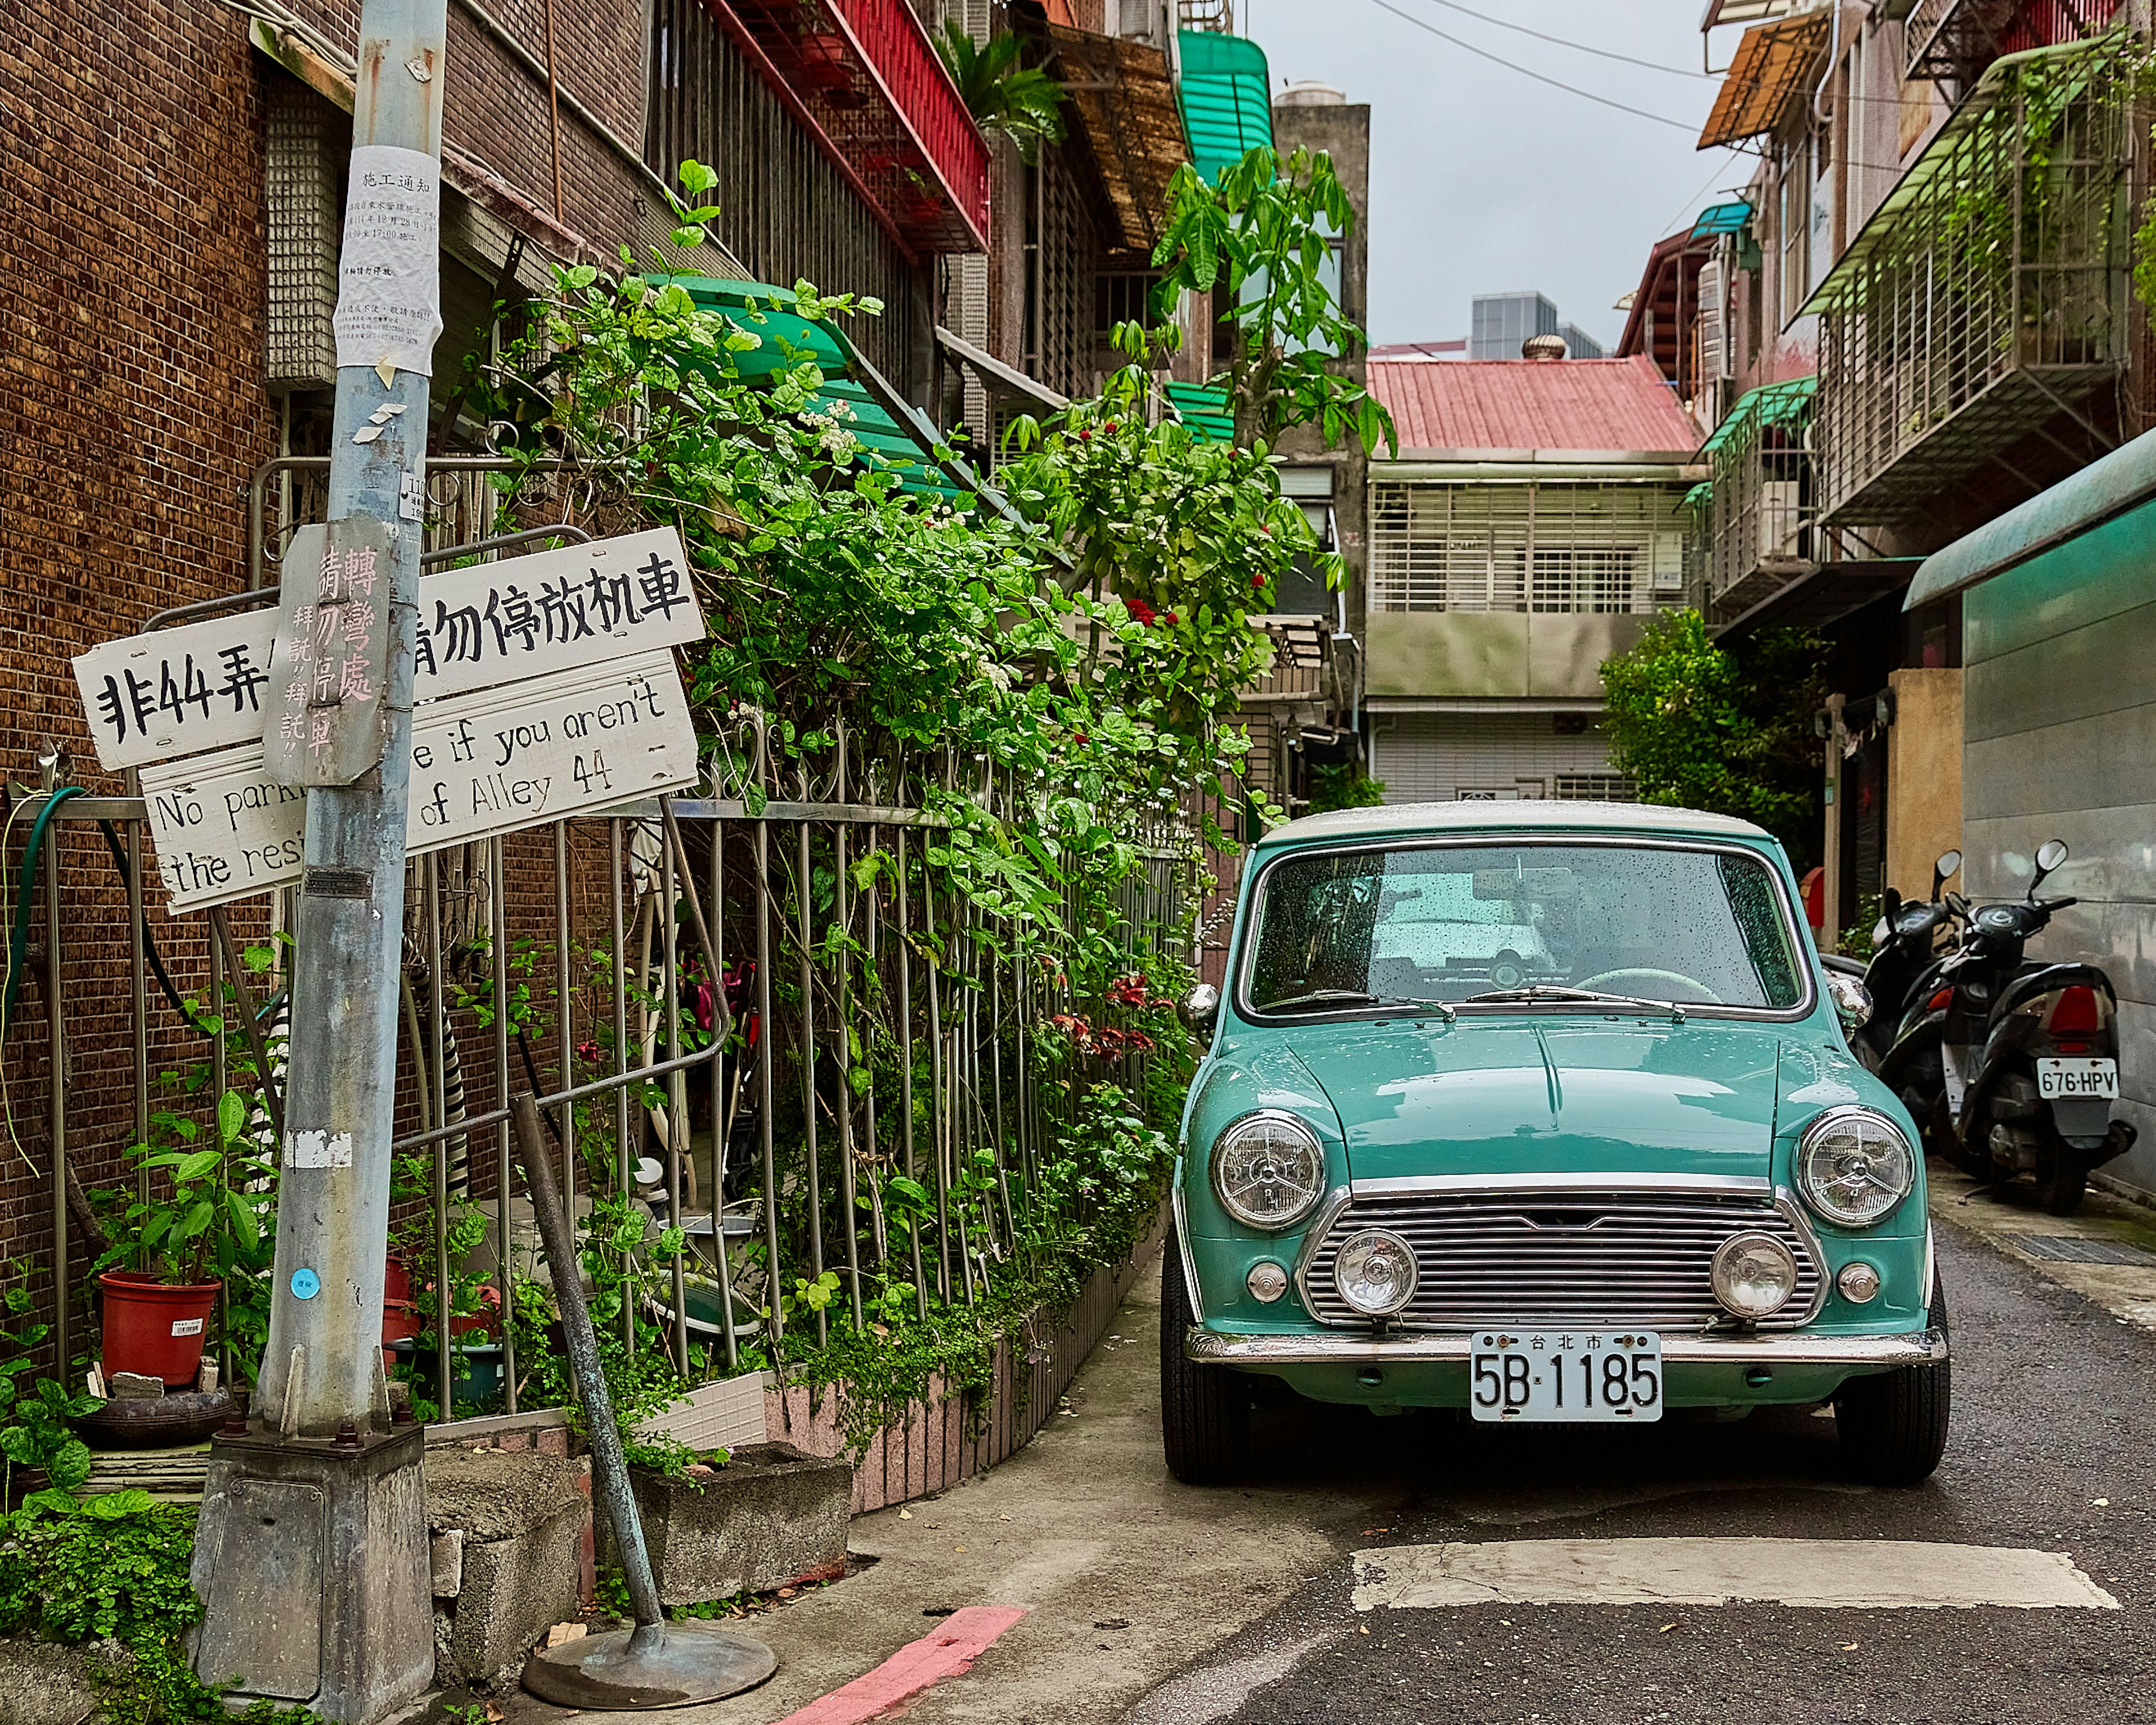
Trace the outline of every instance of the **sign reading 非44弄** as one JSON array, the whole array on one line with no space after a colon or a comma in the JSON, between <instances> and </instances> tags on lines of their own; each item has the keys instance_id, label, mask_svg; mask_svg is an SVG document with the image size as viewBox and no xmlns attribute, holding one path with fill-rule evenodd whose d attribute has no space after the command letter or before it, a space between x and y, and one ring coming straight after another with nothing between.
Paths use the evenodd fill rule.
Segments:
<instances>
[{"instance_id":1,"label":"sign reading \u975e44\u5f04","mask_svg":"<svg viewBox=\"0 0 2156 1725\"><path fill-rule=\"evenodd\" d=\"M417 702L701 639L705 630L677 533L665 528L439 572L423 578L413 632ZM103 644L72 661L101 765L113 771L263 739L270 711L315 710L350 699L352 660L344 639L356 619L370 633L378 619L352 609L379 598L350 584L352 573L341 553L336 603L309 610L310 651L300 664L295 648L277 639L280 612L259 609ZM297 533L285 558L287 577L316 589L325 546L321 528Z\"/></svg>"}]
</instances>

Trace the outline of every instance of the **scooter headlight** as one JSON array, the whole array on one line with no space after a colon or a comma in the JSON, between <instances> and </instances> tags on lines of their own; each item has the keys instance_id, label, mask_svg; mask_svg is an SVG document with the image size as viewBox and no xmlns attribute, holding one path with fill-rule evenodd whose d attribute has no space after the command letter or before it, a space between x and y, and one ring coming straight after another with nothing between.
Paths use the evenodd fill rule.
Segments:
<instances>
[{"instance_id":1,"label":"scooter headlight","mask_svg":"<svg viewBox=\"0 0 2156 1725\"><path fill-rule=\"evenodd\" d=\"M1799 1139L1795 1157L1795 1184L1807 1204L1825 1219L1845 1227L1866 1227L1884 1219L1907 1198L1914 1183L1917 1163L1912 1145L1891 1119L1873 1109L1845 1105L1825 1111L1806 1127Z\"/></svg>"}]
</instances>

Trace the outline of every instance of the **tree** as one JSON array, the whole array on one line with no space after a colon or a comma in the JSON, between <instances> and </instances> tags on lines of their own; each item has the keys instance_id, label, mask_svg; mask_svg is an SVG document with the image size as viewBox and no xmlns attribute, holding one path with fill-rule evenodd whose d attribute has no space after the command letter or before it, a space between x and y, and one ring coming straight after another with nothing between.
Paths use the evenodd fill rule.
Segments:
<instances>
[{"instance_id":1,"label":"tree","mask_svg":"<svg viewBox=\"0 0 2156 1725\"><path fill-rule=\"evenodd\" d=\"M1658 618L1636 646L1600 666L1607 698L1602 725L1611 742L1612 765L1635 779L1642 801L1728 814L1753 821L1778 836L1802 867L1815 850L1820 774L1812 716L1825 702L1824 643L1809 630L1764 629L1732 652L1710 640L1700 612L1685 609Z\"/></svg>"},{"instance_id":2,"label":"tree","mask_svg":"<svg viewBox=\"0 0 2156 1725\"><path fill-rule=\"evenodd\" d=\"M1163 272L1154 295L1157 315L1165 322L1184 291L1207 297L1224 279L1238 338L1226 357L1239 443L1268 446L1291 424L1317 424L1329 445L1353 436L1368 451L1382 439L1397 448L1390 415L1362 386L1329 367L1361 347L1364 334L1347 316L1324 276L1332 239L1348 233L1353 213L1327 154L1298 149L1283 162L1269 147L1253 148L1209 185L1187 163L1178 169L1169 186L1168 222L1152 261Z\"/></svg>"},{"instance_id":3,"label":"tree","mask_svg":"<svg viewBox=\"0 0 2156 1725\"><path fill-rule=\"evenodd\" d=\"M993 37L986 44L978 44L955 19L947 22L935 44L973 120L985 135L1009 137L1029 166L1034 161L1041 141L1060 142L1065 133L1060 106L1067 95L1063 85L1042 70L1019 65L1023 39L1009 33Z\"/></svg>"}]
</instances>

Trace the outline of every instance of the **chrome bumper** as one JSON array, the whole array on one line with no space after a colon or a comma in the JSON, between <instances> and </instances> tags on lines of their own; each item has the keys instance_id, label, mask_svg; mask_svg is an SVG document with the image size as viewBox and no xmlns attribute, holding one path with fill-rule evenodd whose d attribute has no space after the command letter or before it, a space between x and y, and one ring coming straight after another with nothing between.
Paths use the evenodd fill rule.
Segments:
<instances>
[{"instance_id":1,"label":"chrome bumper","mask_svg":"<svg viewBox=\"0 0 2156 1725\"><path fill-rule=\"evenodd\" d=\"M1661 1340L1665 1363L1779 1366L1824 1365L1892 1368L1944 1362L1950 1357L1947 1332L1937 1328L1899 1334L1840 1336L1773 1333L1738 1337L1666 1332ZM1384 1337L1328 1334L1301 1336L1224 1336L1194 1326L1186 1332L1185 1357L1194 1362L1263 1368L1289 1364L1408 1364L1467 1362L1471 1337L1463 1334L1423 1334Z\"/></svg>"}]
</instances>

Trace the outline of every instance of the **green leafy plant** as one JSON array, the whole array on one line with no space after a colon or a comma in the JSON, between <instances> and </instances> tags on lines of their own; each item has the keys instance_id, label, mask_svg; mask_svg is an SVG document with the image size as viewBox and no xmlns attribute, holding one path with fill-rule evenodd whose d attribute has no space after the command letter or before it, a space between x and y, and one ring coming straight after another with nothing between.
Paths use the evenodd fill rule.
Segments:
<instances>
[{"instance_id":1,"label":"green leafy plant","mask_svg":"<svg viewBox=\"0 0 2156 1725\"><path fill-rule=\"evenodd\" d=\"M249 1133L249 1099L238 1091L226 1091L217 1101L213 1144L192 1148L202 1129L194 1120L171 1110L151 1116L153 1130L178 1143L167 1148L153 1141L132 1147L127 1155L139 1173L136 1194L117 1201L110 1248L97 1260L100 1270L121 1266L169 1285L190 1286L218 1279L243 1255L251 1255L263 1239L267 1210L259 1196L235 1186L233 1178L269 1171Z\"/></svg>"},{"instance_id":2,"label":"green leafy plant","mask_svg":"<svg viewBox=\"0 0 2156 1725\"><path fill-rule=\"evenodd\" d=\"M1600 666L1607 697L1602 725L1610 741L1612 766L1637 781L1641 801L1729 814L1756 822L1782 839L1801 869L1815 845L1820 745L1813 731L1813 715L1825 702L1824 644L1807 630L1763 629L1733 652L1709 639L1700 613L1685 609L1656 619L1636 646Z\"/></svg>"},{"instance_id":3,"label":"green leafy plant","mask_svg":"<svg viewBox=\"0 0 2156 1725\"><path fill-rule=\"evenodd\" d=\"M1314 767L1312 771L1309 813L1315 814L1354 808L1381 806L1383 802L1384 782L1368 778L1358 760L1337 765Z\"/></svg>"},{"instance_id":4,"label":"green leafy plant","mask_svg":"<svg viewBox=\"0 0 2156 1725\"><path fill-rule=\"evenodd\" d=\"M1068 94L1062 85L1043 70L1022 65L1023 38L1009 33L991 37L985 44L977 44L957 19L950 19L935 40L936 48L976 124L986 136L1009 137L1026 164L1034 162L1041 142L1060 142L1065 133L1060 108Z\"/></svg>"},{"instance_id":5,"label":"green leafy plant","mask_svg":"<svg viewBox=\"0 0 2156 1725\"><path fill-rule=\"evenodd\" d=\"M69 1422L96 1409L97 1399L72 1392L66 1384L40 1373L34 1352L49 1334L50 1326L33 1320L33 1301L28 1266L11 1260L4 1266L5 1287L0 1290L0 1312L6 1327L0 1329L0 1511L14 1500L15 1469L34 1469L44 1471L49 1485L32 1499L72 1505L71 1493L86 1481L93 1464L90 1450L74 1432Z\"/></svg>"},{"instance_id":6,"label":"green leafy plant","mask_svg":"<svg viewBox=\"0 0 2156 1725\"><path fill-rule=\"evenodd\" d=\"M1396 439L1389 413L1361 385L1333 364L1360 349L1363 333L1346 314L1329 280L1332 244L1348 232L1354 213L1327 153L1296 150L1284 158L1262 146L1250 151L1209 185L1188 162L1178 168L1169 187L1167 222L1152 259L1162 273L1155 294L1156 316L1166 324L1183 292L1207 295L1224 285L1235 338L1225 357L1239 441L1269 446L1291 424L1317 425L1329 444L1354 439L1367 451Z\"/></svg>"}]
</instances>

